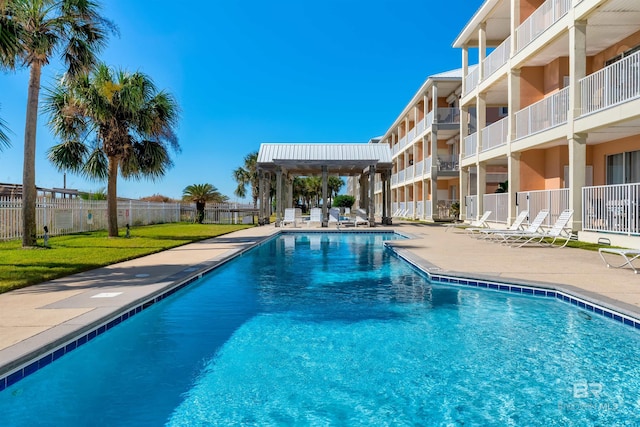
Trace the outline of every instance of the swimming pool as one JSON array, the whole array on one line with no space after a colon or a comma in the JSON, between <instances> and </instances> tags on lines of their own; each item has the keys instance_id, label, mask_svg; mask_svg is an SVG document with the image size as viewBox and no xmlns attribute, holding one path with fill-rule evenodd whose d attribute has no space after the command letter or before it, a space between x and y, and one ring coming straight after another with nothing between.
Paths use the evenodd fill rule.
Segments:
<instances>
[{"instance_id":1,"label":"swimming pool","mask_svg":"<svg viewBox=\"0 0 640 427\"><path fill-rule=\"evenodd\" d=\"M640 336L635 330L553 299L433 284L381 244L398 236L391 234L316 233L308 235L290 234L273 239L212 272L188 288L151 307L0 393L0 422L4 425L220 425L355 424L578 425L611 425L637 421L640 410Z\"/></svg>"}]
</instances>

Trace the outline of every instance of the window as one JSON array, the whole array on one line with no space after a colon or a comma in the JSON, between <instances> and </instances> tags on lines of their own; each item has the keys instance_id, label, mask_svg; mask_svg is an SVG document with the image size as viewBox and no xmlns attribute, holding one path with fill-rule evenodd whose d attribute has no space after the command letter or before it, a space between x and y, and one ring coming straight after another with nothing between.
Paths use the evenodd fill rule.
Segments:
<instances>
[{"instance_id":1,"label":"window","mask_svg":"<svg viewBox=\"0 0 640 427\"><path fill-rule=\"evenodd\" d=\"M619 61L626 57L627 57L636 52L640 51L640 45L637 46L622 53L610 59L605 62L605 66L607 66Z\"/></svg>"},{"instance_id":2,"label":"window","mask_svg":"<svg viewBox=\"0 0 640 427\"><path fill-rule=\"evenodd\" d=\"M508 115L508 107L499 107L499 115L500 117L504 117Z\"/></svg>"},{"instance_id":3,"label":"window","mask_svg":"<svg viewBox=\"0 0 640 427\"><path fill-rule=\"evenodd\" d=\"M640 150L637 151L627 152L607 156L606 161L606 173L607 185L634 183L640 182Z\"/></svg>"}]
</instances>

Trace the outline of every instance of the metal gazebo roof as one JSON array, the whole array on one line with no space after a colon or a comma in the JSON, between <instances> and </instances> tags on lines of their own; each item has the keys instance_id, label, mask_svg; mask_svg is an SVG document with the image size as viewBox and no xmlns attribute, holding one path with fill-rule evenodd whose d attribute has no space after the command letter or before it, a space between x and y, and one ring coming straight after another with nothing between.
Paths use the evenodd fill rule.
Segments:
<instances>
[{"instance_id":1,"label":"metal gazebo roof","mask_svg":"<svg viewBox=\"0 0 640 427\"><path fill-rule=\"evenodd\" d=\"M259 169L268 170L274 170L279 167L286 169L289 173L305 175L321 174L322 167L326 165L328 173L342 175L359 175L371 165L375 165L377 171L391 170L392 164L392 156L390 147L386 144L350 143L262 143L258 154L257 165Z\"/></svg>"}]
</instances>

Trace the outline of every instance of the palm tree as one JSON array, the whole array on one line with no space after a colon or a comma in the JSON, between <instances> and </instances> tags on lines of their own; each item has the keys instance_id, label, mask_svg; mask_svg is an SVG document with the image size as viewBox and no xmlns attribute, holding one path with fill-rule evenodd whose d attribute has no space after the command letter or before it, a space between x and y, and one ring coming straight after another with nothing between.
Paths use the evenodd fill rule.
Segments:
<instances>
[{"instance_id":1,"label":"palm tree","mask_svg":"<svg viewBox=\"0 0 640 427\"><path fill-rule=\"evenodd\" d=\"M124 179L159 178L173 165L169 155L169 147L178 152L180 148L173 129L178 119L178 107L174 97L163 91L158 91L149 77L141 72L129 73L121 70L117 72L102 63L90 74L74 80L62 79L58 85L49 91L45 104L50 119L49 124L55 135L63 141L48 151L49 160L60 170L69 170L97 180L107 180L108 232L110 237L118 237L117 210L117 184L118 172Z\"/></svg>"},{"instance_id":2,"label":"palm tree","mask_svg":"<svg viewBox=\"0 0 640 427\"><path fill-rule=\"evenodd\" d=\"M257 202L259 194L259 182L257 169L256 167L258 152L254 151L245 156L244 161L244 166L239 167L233 171L233 177L238 185L234 193L237 197L246 198L246 186L250 184L254 209L257 208Z\"/></svg>"},{"instance_id":3,"label":"palm tree","mask_svg":"<svg viewBox=\"0 0 640 427\"><path fill-rule=\"evenodd\" d=\"M204 219L204 210L207 202L222 203L227 201L228 197L221 194L216 187L207 183L205 184L195 184L187 186L183 191L183 200L197 203L196 204L196 221L201 224Z\"/></svg>"},{"instance_id":4,"label":"palm tree","mask_svg":"<svg viewBox=\"0 0 640 427\"><path fill-rule=\"evenodd\" d=\"M22 246L27 247L36 245L36 207L35 164L36 134L40 86L42 67L49 63L54 54L59 53L66 66L68 77L73 79L89 70L96 62L96 54L106 41L107 33L116 27L101 16L98 4L91 0L0 0L0 24L2 28L0 35L0 65L4 68L13 70L18 66L24 66L30 69L25 127L23 170L23 205L22 209L23 229Z\"/></svg>"},{"instance_id":5,"label":"palm tree","mask_svg":"<svg viewBox=\"0 0 640 427\"><path fill-rule=\"evenodd\" d=\"M328 206L331 206L333 197L337 196L340 190L345 184L341 178L337 176L329 176L327 180L327 184L328 194L329 199Z\"/></svg>"},{"instance_id":6,"label":"palm tree","mask_svg":"<svg viewBox=\"0 0 640 427\"><path fill-rule=\"evenodd\" d=\"M10 140L8 136L8 134L10 131L5 122L0 118L0 150L1 152L3 148L6 148L11 146Z\"/></svg>"}]
</instances>

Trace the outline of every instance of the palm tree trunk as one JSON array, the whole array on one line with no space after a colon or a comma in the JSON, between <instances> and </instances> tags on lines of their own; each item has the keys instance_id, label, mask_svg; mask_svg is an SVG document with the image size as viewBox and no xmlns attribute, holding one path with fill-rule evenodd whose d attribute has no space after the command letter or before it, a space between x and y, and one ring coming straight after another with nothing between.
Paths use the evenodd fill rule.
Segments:
<instances>
[{"instance_id":1,"label":"palm tree trunk","mask_svg":"<svg viewBox=\"0 0 640 427\"><path fill-rule=\"evenodd\" d=\"M109 163L108 168L107 202L108 220L108 237L118 237L117 210L117 187L118 165L117 157L112 156L107 159Z\"/></svg>"},{"instance_id":2,"label":"palm tree trunk","mask_svg":"<svg viewBox=\"0 0 640 427\"><path fill-rule=\"evenodd\" d=\"M26 115L24 149L22 193L22 219L23 223L22 238L22 247L31 247L37 245L36 232L36 202L37 192L35 184L35 160L38 105L41 75L41 64L35 62L31 65L30 72Z\"/></svg>"}]
</instances>

